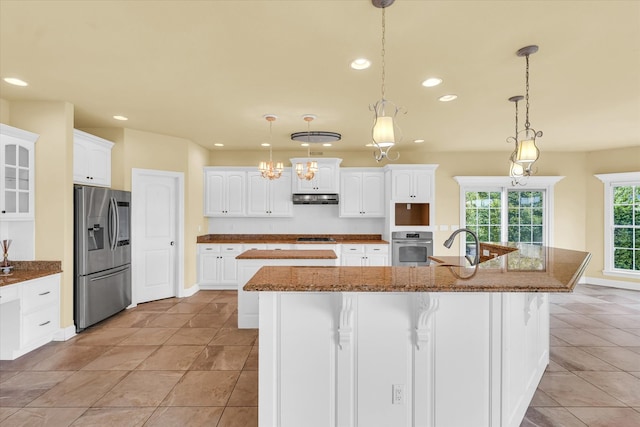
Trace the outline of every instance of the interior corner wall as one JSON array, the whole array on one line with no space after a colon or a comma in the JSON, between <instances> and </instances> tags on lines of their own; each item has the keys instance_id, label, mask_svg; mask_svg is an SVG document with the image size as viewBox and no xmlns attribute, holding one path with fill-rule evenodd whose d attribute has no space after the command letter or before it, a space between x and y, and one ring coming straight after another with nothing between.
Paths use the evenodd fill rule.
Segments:
<instances>
[{"instance_id":1,"label":"interior corner wall","mask_svg":"<svg viewBox=\"0 0 640 427\"><path fill-rule=\"evenodd\" d=\"M22 129L33 132L39 135L35 145L35 254L37 260L60 260L62 264L61 293L61 328L73 326L73 157L73 135L74 109L72 104L65 102L11 102L10 125Z\"/></svg>"},{"instance_id":2,"label":"interior corner wall","mask_svg":"<svg viewBox=\"0 0 640 427\"><path fill-rule=\"evenodd\" d=\"M592 253L592 258L585 272L585 276L600 279L605 279L638 283L640 289L640 280L615 276L615 277L603 275L604 263L604 234L605 230L604 219L604 184L593 175L598 174L632 172L640 172L640 141L636 147L608 150L603 150L586 153L587 164L586 191L587 196L585 205L586 219L586 250Z\"/></svg>"},{"instance_id":3,"label":"interior corner wall","mask_svg":"<svg viewBox=\"0 0 640 427\"><path fill-rule=\"evenodd\" d=\"M203 214L204 179L203 174L203 168L208 164L209 158L209 150L192 142L187 145L187 159L185 183L185 289L193 286L197 281L197 248L195 244L198 235L206 234L207 222Z\"/></svg>"}]
</instances>

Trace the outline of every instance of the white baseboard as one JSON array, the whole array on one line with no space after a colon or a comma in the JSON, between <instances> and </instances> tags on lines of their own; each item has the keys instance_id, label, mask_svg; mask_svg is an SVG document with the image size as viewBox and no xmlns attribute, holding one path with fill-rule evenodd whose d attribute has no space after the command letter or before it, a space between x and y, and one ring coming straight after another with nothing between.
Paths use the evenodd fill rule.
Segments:
<instances>
[{"instance_id":1,"label":"white baseboard","mask_svg":"<svg viewBox=\"0 0 640 427\"><path fill-rule=\"evenodd\" d=\"M182 294L177 297L189 297L197 293L200 289L199 284L195 284L190 287L185 289L183 288L181 289L181 293Z\"/></svg>"},{"instance_id":2,"label":"white baseboard","mask_svg":"<svg viewBox=\"0 0 640 427\"><path fill-rule=\"evenodd\" d=\"M582 283L600 286L617 288L633 290L640 291L640 284L635 282L616 280L599 278L589 277L584 277L579 281Z\"/></svg>"},{"instance_id":3,"label":"white baseboard","mask_svg":"<svg viewBox=\"0 0 640 427\"><path fill-rule=\"evenodd\" d=\"M59 329L55 334L54 332L53 339L55 341L66 341L76 335L76 325L72 325L65 328L63 328Z\"/></svg>"}]
</instances>

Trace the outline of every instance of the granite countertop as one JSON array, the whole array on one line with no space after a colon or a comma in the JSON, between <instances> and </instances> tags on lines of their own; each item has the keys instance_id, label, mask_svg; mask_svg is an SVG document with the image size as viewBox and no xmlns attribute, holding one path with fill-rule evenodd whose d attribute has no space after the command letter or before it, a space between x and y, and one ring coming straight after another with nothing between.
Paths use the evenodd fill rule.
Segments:
<instances>
[{"instance_id":1,"label":"granite countertop","mask_svg":"<svg viewBox=\"0 0 640 427\"><path fill-rule=\"evenodd\" d=\"M270 243L275 244L372 244L388 244L389 242L382 239L380 234L207 234L209 235L197 236L197 244L254 244L261 243L266 244ZM332 237L336 242L301 242L297 241L297 237Z\"/></svg>"},{"instance_id":2,"label":"granite countertop","mask_svg":"<svg viewBox=\"0 0 640 427\"><path fill-rule=\"evenodd\" d=\"M569 292L573 289L583 272L591 257L591 253L549 247L521 244L504 245L512 251L480 263L477 268L441 265L423 267L262 267L249 281L244 287L244 291L321 292Z\"/></svg>"},{"instance_id":3,"label":"granite countertop","mask_svg":"<svg viewBox=\"0 0 640 427\"><path fill-rule=\"evenodd\" d=\"M11 285L25 281L63 272L62 271L60 261L11 261L12 268L9 274L4 274L0 272L0 287Z\"/></svg>"},{"instance_id":4,"label":"granite countertop","mask_svg":"<svg viewBox=\"0 0 640 427\"><path fill-rule=\"evenodd\" d=\"M333 250L257 250L253 249L244 252L236 257L236 259L337 259L337 256Z\"/></svg>"}]
</instances>

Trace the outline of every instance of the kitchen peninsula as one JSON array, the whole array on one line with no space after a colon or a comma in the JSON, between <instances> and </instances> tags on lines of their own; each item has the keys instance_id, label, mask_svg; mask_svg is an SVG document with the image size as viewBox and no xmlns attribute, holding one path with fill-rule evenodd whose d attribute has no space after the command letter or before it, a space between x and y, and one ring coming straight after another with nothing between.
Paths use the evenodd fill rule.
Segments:
<instances>
[{"instance_id":1,"label":"kitchen peninsula","mask_svg":"<svg viewBox=\"0 0 640 427\"><path fill-rule=\"evenodd\" d=\"M501 245L483 245L480 265L472 267L456 262L443 262L431 267L262 267L244 287L245 292L259 291L260 342L259 412L260 426L361 426L496 427L519 426L549 360L548 292L571 292L590 259L590 253L521 244Z\"/></svg>"}]
</instances>

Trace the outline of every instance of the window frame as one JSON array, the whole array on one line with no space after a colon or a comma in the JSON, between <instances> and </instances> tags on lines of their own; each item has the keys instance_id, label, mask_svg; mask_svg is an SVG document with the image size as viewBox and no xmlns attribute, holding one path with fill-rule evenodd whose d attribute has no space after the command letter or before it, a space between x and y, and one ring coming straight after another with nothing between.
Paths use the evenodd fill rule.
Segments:
<instances>
[{"instance_id":1,"label":"window frame","mask_svg":"<svg viewBox=\"0 0 640 427\"><path fill-rule=\"evenodd\" d=\"M507 196L508 190L529 191L543 191L545 194L543 218L543 240L546 246L552 246L553 242L554 228L553 224L554 208L554 185L565 177L563 176L529 176L526 185L514 185L511 177L505 176L453 176L458 183L460 188L459 194L460 198L460 227L463 227L466 222L465 196L467 191L482 192L501 191L502 205L501 220L504 227L501 231L501 237L503 241L506 241L508 234L508 209ZM465 250L464 245L460 245L462 253Z\"/></svg>"},{"instance_id":2,"label":"window frame","mask_svg":"<svg viewBox=\"0 0 640 427\"><path fill-rule=\"evenodd\" d=\"M640 172L628 172L622 173L595 174L594 176L600 180L604 185L604 196L603 200L604 220L603 228L604 238L604 265L603 274L607 275L630 278L636 278L640 277L640 272L636 272L628 270L616 269L614 265L613 231L614 227L613 206L613 197L614 195L613 188L617 186L629 186L631 185L640 186Z\"/></svg>"}]
</instances>

